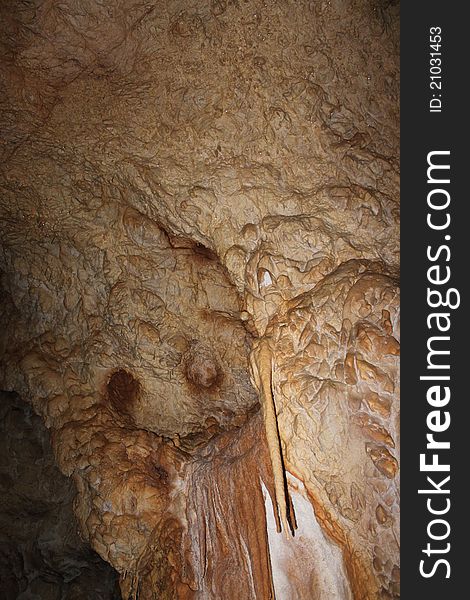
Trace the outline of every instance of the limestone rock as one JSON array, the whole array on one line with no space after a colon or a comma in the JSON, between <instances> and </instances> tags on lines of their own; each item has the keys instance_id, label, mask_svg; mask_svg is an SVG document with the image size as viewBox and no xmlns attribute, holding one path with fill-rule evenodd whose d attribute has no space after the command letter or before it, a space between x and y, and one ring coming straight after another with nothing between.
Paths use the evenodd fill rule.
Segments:
<instances>
[{"instance_id":1,"label":"limestone rock","mask_svg":"<svg viewBox=\"0 0 470 600\"><path fill-rule=\"evenodd\" d=\"M73 482L77 493L74 509L84 540L119 572L122 598L234 599L371 600L399 597L398 505L399 421L399 238L398 5L394 0L191 0L37 1L1 4L3 94L1 100L2 156L0 210L1 240L0 389L16 393L31 405L50 432L57 465ZM255 373L260 345L267 341L270 349L277 464L267 443ZM286 515L297 522L296 536L280 540L273 521L280 483L286 486Z\"/></svg>"}]
</instances>

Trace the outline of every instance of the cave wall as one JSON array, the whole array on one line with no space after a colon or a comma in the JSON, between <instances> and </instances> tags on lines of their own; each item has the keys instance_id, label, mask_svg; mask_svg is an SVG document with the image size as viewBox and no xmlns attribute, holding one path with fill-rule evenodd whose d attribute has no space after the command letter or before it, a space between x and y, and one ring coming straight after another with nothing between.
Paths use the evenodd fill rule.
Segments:
<instances>
[{"instance_id":1,"label":"cave wall","mask_svg":"<svg viewBox=\"0 0 470 600\"><path fill-rule=\"evenodd\" d=\"M2 296L0 388L15 392L30 403L50 431L57 464L79 491L74 509L85 540L120 573L122 597L219 599L223 583L232 599L239 593L226 565L237 565L246 598L331 598L333 577L315 577L322 560L301 548L303 526L344 581L338 597L359 599L394 598L399 596L398 487L399 218L398 5L387 0L190 0L57 3L40 0L2 3L2 76L6 83L2 97L1 292ZM265 427L267 407L256 375L263 347L267 353L283 464L294 509L308 502L320 528L298 523L298 534L283 546L273 541L269 501L276 517L282 504ZM292 585L272 576L273 555L286 557L284 581L309 583ZM307 579L287 565L293 556L303 556L312 576Z\"/></svg>"},{"instance_id":2,"label":"cave wall","mask_svg":"<svg viewBox=\"0 0 470 600\"><path fill-rule=\"evenodd\" d=\"M1 393L0 416L0 596L6 600L78 600L85 598L92 600L115 600L121 598L118 582L118 574L92 550L79 536L77 522L73 512L73 501L76 493L72 482L59 471L55 463L48 432L40 418L34 414L30 405L13 394Z\"/></svg>"}]
</instances>

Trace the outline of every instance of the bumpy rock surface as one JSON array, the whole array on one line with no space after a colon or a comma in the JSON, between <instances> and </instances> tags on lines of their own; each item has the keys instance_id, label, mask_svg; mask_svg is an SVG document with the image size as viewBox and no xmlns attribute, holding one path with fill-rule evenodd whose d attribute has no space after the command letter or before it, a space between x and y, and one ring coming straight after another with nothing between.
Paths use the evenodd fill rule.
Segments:
<instances>
[{"instance_id":1,"label":"bumpy rock surface","mask_svg":"<svg viewBox=\"0 0 470 600\"><path fill-rule=\"evenodd\" d=\"M84 537L120 574L122 598L242 599L387 599L399 597L398 530L398 354L399 350L398 251L398 6L387 0L197 0L36 1L2 4L2 98L1 291L2 297L0 386L28 400L49 429L58 467L72 478L78 493L75 510ZM273 472L273 445L266 442L267 411L256 376L261 348L268 348L281 464L288 472L288 518L299 527L295 537L280 543L265 508L279 510L279 473Z\"/></svg>"},{"instance_id":2,"label":"bumpy rock surface","mask_svg":"<svg viewBox=\"0 0 470 600\"><path fill-rule=\"evenodd\" d=\"M75 493L71 481L62 475L55 464L48 433L42 422L33 412L30 406L13 394L0 393L0 585L2 600L81 600L85 598L92 600L116 600L120 597L117 573L94 553L80 538L77 532L78 526L72 510L72 504Z\"/></svg>"}]
</instances>

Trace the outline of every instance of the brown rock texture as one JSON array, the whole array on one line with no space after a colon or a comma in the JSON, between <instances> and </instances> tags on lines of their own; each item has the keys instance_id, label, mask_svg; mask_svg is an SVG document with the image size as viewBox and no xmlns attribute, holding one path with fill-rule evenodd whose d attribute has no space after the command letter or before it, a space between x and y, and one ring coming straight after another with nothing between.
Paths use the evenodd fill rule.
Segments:
<instances>
[{"instance_id":1,"label":"brown rock texture","mask_svg":"<svg viewBox=\"0 0 470 600\"><path fill-rule=\"evenodd\" d=\"M117 573L103 561L80 539L72 505L75 494L72 482L62 475L55 464L48 433L39 417L33 414L32 407L13 394L0 393L0 582L1 598L5 600L34 600L38 599L69 600L118 600L120 596Z\"/></svg>"},{"instance_id":2,"label":"brown rock texture","mask_svg":"<svg viewBox=\"0 0 470 600\"><path fill-rule=\"evenodd\" d=\"M399 236L399 39L397 2L386 0L83 0L2 2L1 191L0 201L1 389L16 393L31 405L49 431L57 465L73 481L77 494L73 508L84 540L119 573L123 599L266 600L386 600L399 597L399 402Z\"/></svg>"}]
</instances>

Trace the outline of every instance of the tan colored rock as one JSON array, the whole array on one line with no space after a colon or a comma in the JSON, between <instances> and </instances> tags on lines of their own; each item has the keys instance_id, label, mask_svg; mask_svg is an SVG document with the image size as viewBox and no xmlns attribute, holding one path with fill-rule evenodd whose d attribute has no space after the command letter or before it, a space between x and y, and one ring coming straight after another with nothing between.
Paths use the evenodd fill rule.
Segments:
<instances>
[{"instance_id":1,"label":"tan colored rock","mask_svg":"<svg viewBox=\"0 0 470 600\"><path fill-rule=\"evenodd\" d=\"M3 137L0 208L2 243L0 285L2 303L0 386L28 400L49 429L57 463L77 488L75 511L84 539L120 573L122 598L245 599L371 600L399 597L398 506L399 431L398 162L398 10L395 2L280 0L196 0L94 2L90 1L2 6L2 73L7 84L1 101ZM263 386L251 368L268 339L272 373ZM286 522L298 521L297 535L279 541L272 526L277 509ZM270 419L260 409L260 393L272 398Z\"/></svg>"}]
</instances>

